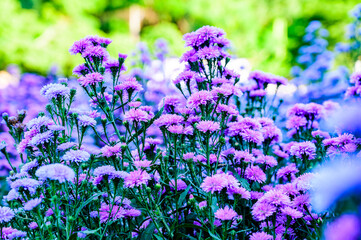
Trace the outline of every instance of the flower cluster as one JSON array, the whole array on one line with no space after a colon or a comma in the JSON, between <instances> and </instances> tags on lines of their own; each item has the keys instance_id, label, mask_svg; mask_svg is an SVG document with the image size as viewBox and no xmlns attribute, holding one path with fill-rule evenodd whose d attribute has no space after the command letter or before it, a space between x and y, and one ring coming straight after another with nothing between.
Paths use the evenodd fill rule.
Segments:
<instances>
[{"instance_id":1,"label":"flower cluster","mask_svg":"<svg viewBox=\"0 0 361 240\"><path fill-rule=\"evenodd\" d=\"M254 70L246 83L241 84L239 75L227 67L231 57L226 50L229 44L223 31L215 27L206 26L184 36L186 46L191 48L181 57L186 67L173 81L177 94L161 94L155 108L141 91L147 89L146 77L132 73L124 76L126 55L119 54L117 59L111 59L106 49L112 40L95 36L89 36L74 43L70 50L70 54L80 54L85 61L73 70L79 76L78 82L90 101L89 108L85 111L74 107L75 97L80 91L70 88L66 81L48 84L41 89L41 94L50 101L45 112L24 123L25 113L21 112L16 116L2 115L24 164L19 167L11 165L12 173L7 178L10 190L3 200L4 206L0 208L1 235L6 239L73 239L77 238L98 239L225 239L321 239L323 224L337 214L325 212L327 207L317 212L323 199L318 197L319 202L312 203L313 179L324 175L311 172L320 163L340 155L344 158L360 150L360 140L354 135L346 133L336 135L321 130L320 123L336 107L333 102L296 104L288 109L286 124L275 122L277 108L267 100L267 89L273 85L277 88L288 83L286 78ZM345 224L351 226L348 234L359 235L354 226L358 226L360 220L355 215L344 215L329 226L324 234L328 236ZM151 64L151 57L145 45L140 45L141 61L144 66ZM167 50L163 42L159 42L158 60L164 63ZM8 152L8 143L0 142L0 151L11 164L12 160ZM353 178L347 184L358 187L360 181L355 167ZM338 192L327 191L338 197L344 189L336 184ZM282 127L288 129L288 139L283 137Z\"/></svg>"}]
</instances>

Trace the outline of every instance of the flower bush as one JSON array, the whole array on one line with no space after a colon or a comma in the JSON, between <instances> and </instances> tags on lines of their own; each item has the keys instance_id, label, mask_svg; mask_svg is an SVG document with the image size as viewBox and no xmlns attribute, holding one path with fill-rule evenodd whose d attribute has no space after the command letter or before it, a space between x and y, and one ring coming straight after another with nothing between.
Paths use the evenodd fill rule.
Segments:
<instances>
[{"instance_id":1,"label":"flower bush","mask_svg":"<svg viewBox=\"0 0 361 240\"><path fill-rule=\"evenodd\" d=\"M320 130L320 122L331 114L338 106L332 102L297 104L288 109L286 126L280 126L277 121L279 104L267 95L266 88L272 85L277 88L288 83L286 78L259 71L251 72L247 83L240 82L240 75L226 67L231 60L227 50L230 44L222 30L215 27L206 26L184 36L187 50L180 59L186 67L173 81L179 95L166 96L160 101L158 110L153 106L143 105L141 92L145 87L141 79L124 74L127 55L119 54L117 60L110 57L106 49L112 40L106 38L90 36L75 42L70 49L71 54L80 54L85 61L73 70L78 76L78 82L88 97L93 110L81 112L74 108L79 90L70 87L66 80L44 86L40 92L48 101L45 110L29 121L24 122L25 112L13 117L3 113L3 119L14 140L17 151L24 164L19 167L13 166L6 141L1 143L0 148L13 170L7 180L11 189L4 199L4 206L0 208L1 237L5 239L216 239L321 239L324 223L340 214L325 209L315 211L310 194L315 167L338 156L344 157L360 151L360 140L350 133L330 133ZM359 220L357 216L344 215L326 230L326 235L348 222L357 226ZM86 145L90 137L97 149ZM287 128L287 136L282 133Z\"/></svg>"}]
</instances>

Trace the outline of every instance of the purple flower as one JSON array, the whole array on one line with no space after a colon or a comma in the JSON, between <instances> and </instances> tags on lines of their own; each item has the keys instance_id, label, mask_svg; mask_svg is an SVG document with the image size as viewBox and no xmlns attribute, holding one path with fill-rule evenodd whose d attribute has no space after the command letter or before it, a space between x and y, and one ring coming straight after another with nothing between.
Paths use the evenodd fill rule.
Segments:
<instances>
[{"instance_id":1,"label":"purple flower","mask_svg":"<svg viewBox=\"0 0 361 240\"><path fill-rule=\"evenodd\" d=\"M324 117L324 107L321 105L316 103L312 103L312 102L308 104L300 104L302 103L296 104L287 111L287 115L288 117L295 116L300 116L310 120L315 120L320 119L323 115Z\"/></svg>"},{"instance_id":2,"label":"purple flower","mask_svg":"<svg viewBox=\"0 0 361 240\"><path fill-rule=\"evenodd\" d=\"M219 48L217 47L205 47L203 48L198 50L197 55L198 59L208 59L217 58L221 56L221 53Z\"/></svg>"},{"instance_id":3,"label":"purple flower","mask_svg":"<svg viewBox=\"0 0 361 240\"><path fill-rule=\"evenodd\" d=\"M266 175L259 166L252 166L252 165L247 167L245 173L245 177L249 180L255 181L261 183L262 183L266 181Z\"/></svg>"},{"instance_id":4,"label":"purple flower","mask_svg":"<svg viewBox=\"0 0 361 240\"><path fill-rule=\"evenodd\" d=\"M258 202L255 203L252 208L252 214L254 219L258 221L262 221L271 216L276 212L277 208L271 204L258 201Z\"/></svg>"},{"instance_id":5,"label":"purple flower","mask_svg":"<svg viewBox=\"0 0 361 240\"><path fill-rule=\"evenodd\" d=\"M21 173L27 173L33 169L39 166L39 164L37 160L32 160L34 161L31 161L23 165L21 169Z\"/></svg>"},{"instance_id":6,"label":"purple flower","mask_svg":"<svg viewBox=\"0 0 361 240\"><path fill-rule=\"evenodd\" d=\"M187 184L181 179L177 179L177 191L181 191L186 189L187 188ZM175 188L175 181L176 180L172 179L169 184L172 190L176 189Z\"/></svg>"},{"instance_id":7,"label":"purple flower","mask_svg":"<svg viewBox=\"0 0 361 240\"><path fill-rule=\"evenodd\" d=\"M258 145L263 144L261 143L265 140L264 139L262 132L248 129L246 129L239 133L239 134L243 139L244 140L248 142L252 142Z\"/></svg>"},{"instance_id":8,"label":"purple flower","mask_svg":"<svg viewBox=\"0 0 361 240\"><path fill-rule=\"evenodd\" d=\"M81 230L80 232L77 233L78 238L86 238L87 234L81 231L88 231L86 230L89 230L85 227L81 227Z\"/></svg>"},{"instance_id":9,"label":"purple flower","mask_svg":"<svg viewBox=\"0 0 361 240\"><path fill-rule=\"evenodd\" d=\"M179 76L175 79L173 81L174 84L179 84L183 81L185 82L196 81L196 78L197 76L195 72L188 70L186 70L184 71L178 75Z\"/></svg>"},{"instance_id":10,"label":"purple flower","mask_svg":"<svg viewBox=\"0 0 361 240\"><path fill-rule=\"evenodd\" d=\"M29 145L34 146L42 145L51 141L53 137L53 132L49 130L50 131L43 132L45 133L40 133L36 135L30 140Z\"/></svg>"},{"instance_id":11,"label":"purple flower","mask_svg":"<svg viewBox=\"0 0 361 240\"><path fill-rule=\"evenodd\" d=\"M207 176L203 181L203 182L200 187L201 187L203 191L207 192L211 192L212 194L215 192L219 192L228 185L228 183L224 176L219 174L216 174L212 176Z\"/></svg>"},{"instance_id":12,"label":"purple flower","mask_svg":"<svg viewBox=\"0 0 361 240\"><path fill-rule=\"evenodd\" d=\"M226 113L228 115L238 115L239 113L236 108L236 107L231 105L219 104L217 107L216 112L219 113Z\"/></svg>"},{"instance_id":13,"label":"purple flower","mask_svg":"<svg viewBox=\"0 0 361 240\"><path fill-rule=\"evenodd\" d=\"M278 142L282 141L282 133L280 129L278 127L274 126L265 126L264 128L263 126L261 131L263 134L263 138L264 136L265 141L270 141L270 144L274 144Z\"/></svg>"},{"instance_id":14,"label":"purple flower","mask_svg":"<svg viewBox=\"0 0 361 240\"><path fill-rule=\"evenodd\" d=\"M81 115L78 117L79 125L83 127L87 127L89 126L94 127L96 125L96 121L95 119L90 117L86 115Z\"/></svg>"},{"instance_id":15,"label":"purple flower","mask_svg":"<svg viewBox=\"0 0 361 240\"><path fill-rule=\"evenodd\" d=\"M125 212L126 210L125 215L127 217L137 217L141 215L141 211L137 209L126 209Z\"/></svg>"},{"instance_id":16,"label":"purple flower","mask_svg":"<svg viewBox=\"0 0 361 240\"><path fill-rule=\"evenodd\" d=\"M126 212L125 209L119 206L115 205L110 205L103 203L102 203L101 207L99 210L99 214L100 222L103 223L109 221L114 221L120 218L126 217L125 216Z\"/></svg>"},{"instance_id":17,"label":"purple flower","mask_svg":"<svg viewBox=\"0 0 361 240\"><path fill-rule=\"evenodd\" d=\"M359 71L352 73L352 75L350 77L350 83L352 83L356 85L361 85L361 72Z\"/></svg>"},{"instance_id":18,"label":"purple flower","mask_svg":"<svg viewBox=\"0 0 361 240\"><path fill-rule=\"evenodd\" d=\"M133 164L137 169L142 168L148 168L152 165L152 161L146 160L135 160L137 161L133 161Z\"/></svg>"},{"instance_id":19,"label":"purple flower","mask_svg":"<svg viewBox=\"0 0 361 240\"><path fill-rule=\"evenodd\" d=\"M18 179L11 183L11 188L17 191L21 190L19 189L24 189L29 191L31 195L35 193L37 188L41 185L41 182L34 179L28 178L20 178L22 179Z\"/></svg>"},{"instance_id":20,"label":"purple flower","mask_svg":"<svg viewBox=\"0 0 361 240\"><path fill-rule=\"evenodd\" d=\"M202 105L205 105L209 103L213 102L213 97L212 93L208 91L203 90L201 91L193 93L188 99L187 102L187 107L191 108L192 109L197 108Z\"/></svg>"},{"instance_id":21,"label":"purple flower","mask_svg":"<svg viewBox=\"0 0 361 240\"><path fill-rule=\"evenodd\" d=\"M42 199L40 198L34 198L36 199L32 199L28 201L24 204L24 210L26 211L30 211L37 207L42 201Z\"/></svg>"},{"instance_id":22,"label":"purple flower","mask_svg":"<svg viewBox=\"0 0 361 240\"><path fill-rule=\"evenodd\" d=\"M253 154L252 154L247 151L237 151L237 149L234 153L234 158L237 162L238 163L247 162L245 163L250 163L254 162L255 158L254 158Z\"/></svg>"},{"instance_id":23,"label":"purple flower","mask_svg":"<svg viewBox=\"0 0 361 240\"><path fill-rule=\"evenodd\" d=\"M115 86L114 89L116 91L126 90L127 91L130 93L142 91L143 89L141 84L139 83L138 82L135 77L132 77L125 80L121 83L120 84Z\"/></svg>"},{"instance_id":24,"label":"purple flower","mask_svg":"<svg viewBox=\"0 0 361 240\"><path fill-rule=\"evenodd\" d=\"M116 170L113 166L107 165L105 166L101 166L96 168L93 173L94 175L94 176L98 177L103 176L108 176L112 177L116 171Z\"/></svg>"},{"instance_id":25,"label":"purple flower","mask_svg":"<svg viewBox=\"0 0 361 240\"><path fill-rule=\"evenodd\" d=\"M136 186L141 187L139 186L146 185L151 178L149 174L145 171L141 170L136 170L131 172L130 172L128 176L126 178L125 176L124 186L128 188L132 188Z\"/></svg>"},{"instance_id":26,"label":"purple flower","mask_svg":"<svg viewBox=\"0 0 361 240\"><path fill-rule=\"evenodd\" d=\"M175 124L179 124L183 122L184 118L181 116L174 114L165 114L161 116L156 120L155 119L154 124L159 127L165 126L169 126Z\"/></svg>"},{"instance_id":27,"label":"purple flower","mask_svg":"<svg viewBox=\"0 0 361 240\"><path fill-rule=\"evenodd\" d=\"M254 90L250 91L250 95L249 93L250 98L263 97L267 95L267 92L263 89L256 89L258 90Z\"/></svg>"},{"instance_id":28,"label":"purple flower","mask_svg":"<svg viewBox=\"0 0 361 240\"><path fill-rule=\"evenodd\" d=\"M47 179L52 180L58 181L61 183L68 181L70 182L74 180L75 176L74 170L65 165L58 163L53 163L55 164L51 164L40 167L35 173L36 176L40 179L44 181Z\"/></svg>"},{"instance_id":29,"label":"purple flower","mask_svg":"<svg viewBox=\"0 0 361 240\"><path fill-rule=\"evenodd\" d=\"M94 73L90 73L86 75L79 78L78 81L79 82L81 86L86 87L89 85L96 85L94 84L102 82L104 78L100 73L96 72Z\"/></svg>"},{"instance_id":30,"label":"purple flower","mask_svg":"<svg viewBox=\"0 0 361 240\"><path fill-rule=\"evenodd\" d=\"M30 222L28 226L31 230L33 230L37 228L38 228L38 224L35 222Z\"/></svg>"},{"instance_id":31,"label":"purple flower","mask_svg":"<svg viewBox=\"0 0 361 240\"><path fill-rule=\"evenodd\" d=\"M271 83L275 83L274 80L274 75L260 71L254 71L250 73L248 79L253 80L257 83L258 88L262 89L265 88L266 85Z\"/></svg>"},{"instance_id":32,"label":"purple flower","mask_svg":"<svg viewBox=\"0 0 361 240\"><path fill-rule=\"evenodd\" d=\"M73 73L74 74L80 77L80 76L84 76L88 74L89 73L91 72L89 71L88 67L86 67L84 63L79 65L75 67L74 66Z\"/></svg>"},{"instance_id":33,"label":"purple flower","mask_svg":"<svg viewBox=\"0 0 361 240\"><path fill-rule=\"evenodd\" d=\"M40 116L42 117L35 118L29 121L26 125L28 129L34 129L41 130L39 129L43 126L48 126L54 123L53 122L50 118L49 118L45 116Z\"/></svg>"},{"instance_id":34,"label":"purple flower","mask_svg":"<svg viewBox=\"0 0 361 240\"><path fill-rule=\"evenodd\" d=\"M131 108L128 112L126 112L124 116L124 120L132 122L148 122L151 118L151 114L150 116L147 112L140 109Z\"/></svg>"},{"instance_id":35,"label":"purple flower","mask_svg":"<svg viewBox=\"0 0 361 240\"><path fill-rule=\"evenodd\" d=\"M27 236L26 232L20 231L11 227L6 227L2 228L2 235L3 239L8 239L10 240L18 238L23 238Z\"/></svg>"},{"instance_id":36,"label":"purple flower","mask_svg":"<svg viewBox=\"0 0 361 240\"><path fill-rule=\"evenodd\" d=\"M118 156L121 152L121 148L122 144L117 144L113 146L109 146L107 145L100 149L100 150L102 154L102 156L107 157Z\"/></svg>"},{"instance_id":37,"label":"purple flower","mask_svg":"<svg viewBox=\"0 0 361 240\"><path fill-rule=\"evenodd\" d=\"M160 110L163 106L165 111L170 113L174 111L176 107L180 105L181 103L181 98L179 96L175 95L171 96L167 96L162 99L158 106L158 107Z\"/></svg>"},{"instance_id":38,"label":"purple flower","mask_svg":"<svg viewBox=\"0 0 361 240\"><path fill-rule=\"evenodd\" d=\"M255 232L257 233L252 233L251 237L250 235L250 240L272 240L273 238L272 236L264 232Z\"/></svg>"},{"instance_id":39,"label":"purple flower","mask_svg":"<svg viewBox=\"0 0 361 240\"><path fill-rule=\"evenodd\" d=\"M58 145L57 149L60 151L64 151L77 145L76 143L72 142L65 142L67 143L63 143L59 145Z\"/></svg>"},{"instance_id":40,"label":"purple flower","mask_svg":"<svg viewBox=\"0 0 361 240\"><path fill-rule=\"evenodd\" d=\"M264 164L268 166L268 167L272 167L277 166L278 163L276 159L272 156L265 155L261 154L263 155L258 156L255 161L255 163Z\"/></svg>"},{"instance_id":41,"label":"purple flower","mask_svg":"<svg viewBox=\"0 0 361 240\"><path fill-rule=\"evenodd\" d=\"M237 212L227 206L226 207L218 209L215 213L215 218L219 219L223 221L228 220L232 220L238 216Z\"/></svg>"},{"instance_id":42,"label":"purple flower","mask_svg":"<svg viewBox=\"0 0 361 240\"><path fill-rule=\"evenodd\" d=\"M287 206L291 204L291 201L289 197L283 191L279 190L274 190L272 189L265 193L259 200L261 202L263 202L271 204L275 206Z\"/></svg>"},{"instance_id":43,"label":"purple flower","mask_svg":"<svg viewBox=\"0 0 361 240\"><path fill-rule=\"evenodd\" d=\"M281 212L286 215L291 217L293 219L297 219L303 217L303 213L297 210L290 207L285 207L281 209Z\"/></svg>"},{"instance_id":44,"label":"purple flower","mask_svg":"<svg viewBox=\"0 0 361 240\"><path fill-rule=\"evenodd\" d=\"M295 177L295 173L298 173L299 171L294 163L292 163L288 165L279 169L277 172L277 179L282 179L286 181L289 178L293 179Z\"/></svg>"},{"instance_id":45,"label":"purple flower","mask_svg":"<svg viewBox=\"0 0 361 240\"><path fill-rule=\"evenodd\" d=\"M0 205L0 223L5 223L11 221L11 220L15 215L13 211L13 210L8 207L1 207Z\"/></svg>"},{"instance_id":46,"label":"purple flower","mask_svg":"<svg viewBox=\"0 0 361 240\"><path fill-rule=\"evenodd\" d=\"M68 97L70 94L70 89L62 84L58 84L54 83L56 84L49 84L43 87L40 92L42 96L43 96L50 100L54 98L63 97Z\"/></svg>"},{"instance_id":47,"label":"purple flower","mask_svg":"<svg viewBox=\"0 0 361 240\"><path fill-rule=\"evenodd\" d=\"M210 43L216 43L221 42L221 40L225 34L223 30L212 26L203 26L203 27L194 32L189 33L185 34L183 39L184 39L186 43L185 45L188 46L195 47L199 47L208 41ZM220 46L223 47L225 46Z\"/></svg>"},{"instance_id":48,"label":"purple flower","mask_svg":"<svg viewBox=\"0 0 361 240\"><path fill-rule=\"evenodd\" d=\"M218 122L208 121L200 121L196 126L196 128L200 131L205 133L210 132L215 132L220 130L220 124Z\"/></svg>"},{"instance_id":49,"label":"purple flower","mask_svg":"<svg viewBox=\"0 0 361 240\"><path fill-rule=\"evenodd\" d=\"M49 128L48 129L54 132L57 131L64 131L65 129L65 127L60 125L51 125L47 127Z\"/></svg>"},{"instance_id":50,"label":"purple flower","mask_svg":"<svg viewBox=\"0 0 361 240\"><path fill-rule=\"evenodd\" d=\"M95 46L100 45L103 47L107 47L112 41L111 39L102 37L96 35L92 36L88 36L83 39L86 40L90 42Z\"/></svg>"},{"instance_id":51,"label":"purple flower","mask_svg":"<svg viewBox=\"0 0 361 240\"><path fill-rule=\"evenodd\" d=\"M307 141L306 142L296 143L290 148L290 154L297 157L301 159L306 159L310 160L315 159L316 151L316 147L314 143Z\"/></svg>"},{"instance_id":52,"label":"purple flower","mask_svg":"<svg viewBox=\"0 0 361 240\"><path fill-rule=\"evenodd\" d=\"M94 58L106 59L108 57L108 53L105 48L104 48L100 46L88 46L82 54L82 57L85 58L90 58L94 60Z\"/></svg>"},{"instance_id":53,"label":"purple flower","mask_svg":"<svg viewBox=\"0 0 361 240\"><path fill-rule=\"evenodd\" d=\"M8 194L9 195L4 196L4 200L8 201L12 201L15 200L20 199L20 195L15 189L11 189Z\"/></svg>"},{"instance_id":54,"label":"purple flower","mask_svg":"<svg viewBox=\"0 0 361 240\"><path fill-rule=\"evenodd\" d=\"M87 47L91 46L91 42L85 39L80 39L82 40L76 41L74 43L69 50L70 54L75 55L79 53L82 54L85 50Z\"/></svg>"},{"instance_id":55,"label":"purple flower","mask_svg":"<svg viewBox=\"0 0 361 240\"><path fill-rule=\"evenodd\" d=\"M119 60L113 59L111 59L104 63L104 65L105 69L109 72L113 74L116 74L118 72L119 68ZM124 65L122 65L120 71L125 71L126 69Z\"/></svg>"},{"instance_id":56,"label":"purple flower","mask_svg":"<svg viewBox=\"0 0 361 240\"><path fill-rule=\"evenodd\" d=\"M74 150L70 149L72 150L67 151L63 157L63 160L68 162L72 162L79 163L88 161L90 157L90 154L88 152L81 150Z\"/></svg>"},{"instance_id":57,"label":"purple flower","mask_svg":"<svg viewBox=\"0 0 361 240\"><path fill-rule=\"evenodd\" d=\"M54 214L53 210L50 208L45 212L45 216L48 217Z\"/></svg>"}]
</instances>

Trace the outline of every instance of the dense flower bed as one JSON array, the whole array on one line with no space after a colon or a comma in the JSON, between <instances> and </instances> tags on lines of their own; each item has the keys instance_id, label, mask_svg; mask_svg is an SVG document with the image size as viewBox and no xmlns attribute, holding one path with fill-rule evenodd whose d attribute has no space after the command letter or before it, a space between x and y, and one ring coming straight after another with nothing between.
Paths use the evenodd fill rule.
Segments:
<instances>
[{"instance_id":1,"label":"dense flower bed","mask_svg":"<svg viewBox=\"0 0 361 240\"><path fill-rule=\"evenodd\" d=\"M41 87L40 94L49 101L44 110L31 120L25 121L26 111L19 111L14 117L3 113L3 119L14 141L21 165L14 167L9 150L11 143L1 142L0 149L10 164L12 171L7 181L11 189L4 199L4 206L0 208L1 237L5 239L207 239L247 239L256 240L279 239L321 239L323 232L330 240L338 234L354 239L359 235L360 217L355 214L341 214L345 209L335 207L334 203L351 186L358 187L361 181L357 173L361 166L355 160L360 149L360 140L350 132L335 131L327 132L320 129L323 120L337 114L340 108L339 104L329 101L322 103L299 103L288 107L285 117L278 112L282 99L266 93L269 86L277 89L288 84L287 78L259 71L250 72L247 82L241 81L238 73L228 68L231 58L227 51L229 44L222 29L206 26L184 36L187 50L181 58L184 68L171 84L166 82L157 89L163 99L151 98L153 89L147 89L147 73L139 70L124 74L127 55L119 54L116 59L111 58L106 49L112 40L95 36L90 36L75 42L70 49L70 54L83 56L84 62L74 69L79 84L83 90L72 88L65 78ZM347 96L360 94L361 73L355 72L351 78L354 85L347 92ZM74 105L81 90L85 92L92 108L81 110ZM341 157L350 170L343 172L334 171L341 165L336 160ZM342 177L352 173L350 180L341 186ZM349 204L349 211L358 209L357 205ZM325 168L317 173L312 171L325 164ZM157 57L162 63L166 50ZM330 191L329 181L334 184L335 191ZM330 172L337 181L329 180ZM148 60L143 53L142 62ZM328 224L341 215L335 222Z\"/></svg>"}]
</instances>

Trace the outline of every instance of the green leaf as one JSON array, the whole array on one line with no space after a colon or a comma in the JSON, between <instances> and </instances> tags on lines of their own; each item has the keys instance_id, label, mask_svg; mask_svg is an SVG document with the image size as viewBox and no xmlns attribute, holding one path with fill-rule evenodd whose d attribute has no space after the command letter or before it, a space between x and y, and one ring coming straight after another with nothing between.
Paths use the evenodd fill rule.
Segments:
<instances>
[{"instance_id":1,"label":"green leaf","mask_svg":"<svg viewBox=\"0 0 361 240\"><path fill-rule=\"evenodd\" d=\"M84 202L82 204L77 210L75 214L75 218L77 218L82 209L97 197L102 195L104 193L102 192L95 194Z\"/></svg>"},{"instance_id":2,"label":"green leaf","mask_svg":"<svg viewBox=\"0 0 361 240\"><path fill-rule=\"evenodd\" d=\"M68 239L69 240L77 240L77 233L73 233Z\"/></svg>"},{"instance_id":3,"label":"green leaf","mask_svg":"<svg viewBox=\"0 0 361 240\"><path fill-rule=\"evenodd\" d=\"M147 227L143 233L142 233L138 239L141 240L151 240L153 236L154 232L154 231L156 228L155 224L152 221Z\"/></svg>"},{"instance_id":4,"label":"green leaf","mask_svg":"<svg viewBox=\"0 0 361 240\"><path fill-rule=\"evenodd\" d=\"M229 169L234 175L241 184L241 186L245 188L247 191L251 191L251 188L247 180L243 178L241 178L239 174L236 172L234 168L229 168Z\"/></svg>"},{"instance_id":5,"label":"green leaf","mask_svg":"<svg viewBox=\"0 0 361 240\"><path fill-rule=\"evenodd\" d=\"M163 240L165 239L161 237L155 234L156 235L152 235L156 238L162 240Z\"/></svg>"},{"instance_id":6,"label":"green leaf","mask_svg":"<svg viewBox=\"0 0 361 240\"><path fill-rule=\"evenodd\" d=\"M202 230L206 232L207 232L207 229L201 226L196 225L191 223L186 223L178 225L177 224L176 228L183 228L198 229Z\"/></svg>"},{"instance_id":7,"label":"green leaf","mask_svg":"<svg viewBox=\"0 0 361 240\"><path fill-rule=\"evenodd\" d=\"M210 229L208 232L212 238L212 239L223 240L221 239L217 236L214 234L210 232Z\"/></svg>"},{"instance_id":8,"label":"green leaf","mask_svg":"<svg viewBox=\"0 0 361 240\"><path fill-rule=\"evenodd\" d=\"M179 233L177 234L181 235L185 237L184 239L197 240L197 239L191 236L187 235L183 233Z\"/></svg>"},{"instance_id":9,"label":"green leaf","mask_svg":"<svg viewBox=\"0 0 361 240\"><path fill-rule=\"evenodd\" d=\"M94 230L89 230L81 231L82 233L89 234L94 234L98 231L102 229L103 228L99 228Z\"/></svg>"},{"instance_id":10,"label":"green leaf","mask_svg":"<svg viewBox=\"0 0 361 240\"><path fill-rule=\"evenodd\" d=\"M182 206L182 203L186 197L191 187L191 185L189 185L186 190L182 193L181 194L178 200L178 206Z\"/></svg>"}]
</instances>

